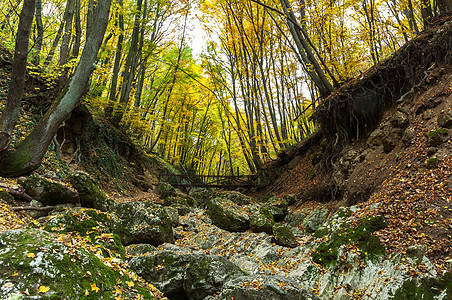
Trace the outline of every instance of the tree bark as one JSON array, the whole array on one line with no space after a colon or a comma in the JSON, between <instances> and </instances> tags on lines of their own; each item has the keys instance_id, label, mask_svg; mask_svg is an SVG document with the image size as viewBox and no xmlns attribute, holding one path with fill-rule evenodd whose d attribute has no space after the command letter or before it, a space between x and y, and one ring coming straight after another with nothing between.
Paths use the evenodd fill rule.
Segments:
<instances>
[{"instance_id":1,"label":"tree bark","mask_svg":"<svg viewBox=\"0 0 452 300\"><path fill-rule=\"evenodd\" d=\"M3 138L0 142L0 149L6 149L9 144L9 138L16 124L19 117L22 96L25 83L25 78L29 41L30 33L34 15L35 7L35 0L25 0L21 12L16 37L16 41L14 58L11 77L11 81L9 86L6 105L1 116L0 125L0 133L5 132L1 135L7 136L7 138Z\"/></svg>"},{"instance_id":2,"label":"tree bark","mask_svg":"<svg viewBox=\"0 0 452 300\"><path fill-rule=\"evenodd\" d=\"M60 54L59 65L61 66L67 63L68 62L69 50L69 45L71 37L72 31L72 22L74 13L75 5L75 0L67 0L66 8L64 16L64 33L60 49Z\"/></svg>"},{"instance_id":3,"label":"tree bark","mask_svg":"<svg viewBox=\"0 0 452 300\"><path fill-rule=\"evenodd\" d=\"M93 25L96 29L87 39L80 61L69 84L64 90L60 96L52 105L31 133L16 147L15 151L9 152L3 160L0 175L10 177L18 176L30 173L41 165L41 161L60 125L67 117L79 102L88 87L89 78L95 67L94 64L107 26L111 0L98 0L96 8L96 16Z\"/></svg>"},{"instance_id":4,"label":"tree bark","mask_svg":"<svg viewBox=\"0 0 452 300\"><path fill-rule=\"evenodd\" d=\"M40 54L43 41L44 29L43 30L42 16L41 11L42 13L42 0L36 0L36 12L35 16L37 35L35 45L34 44L35 51L33 59L33 64L37 66L39 65L40 61Z\"/></svg>"}]
</instances>

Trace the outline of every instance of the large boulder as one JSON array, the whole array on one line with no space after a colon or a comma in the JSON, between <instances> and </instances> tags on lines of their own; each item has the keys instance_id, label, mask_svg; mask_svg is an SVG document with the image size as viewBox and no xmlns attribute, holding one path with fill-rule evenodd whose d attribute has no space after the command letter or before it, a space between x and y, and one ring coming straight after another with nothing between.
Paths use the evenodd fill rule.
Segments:
<instances>
[{"instance_id":1,"label":"large boulder","mask_svg":"<svg viewBox=\"0 0 452 300\"><path fill-rule=\"evenodd\" d=\"M259 300L263 299L268 300L315 300L319 299L317 296L308 290L302 287L300 283L287 277L279 276L262 276L254 275L241 277L228 281L223 287L222 291L216 299L236 299Z\"/></svg>"},{"instance_id":2,"label":"large boulder","mask_svg":"<svg viewBox=\"0 0 452 300\"><path fill-rule=\"evenodd\" d=\"M93 180L86 172L77 171L70 175L69 175L68 179L71 183L74 188L78 191L81 205L85 207L97 209L103 211L109 211L114 208L115 202L107 197L98 187Z\"/></svg>"},{"instance_id":3,"label":"large boulder","mask_svg":"<svg viewBox=\"0 0 452 300\"><path fill-rule=\"evenodd\" d=\"M19 182L24 188L26 193L44 205L54 205L64 203L75 203L79 202L79 193L75 190L60 182L54 181L38 175L37 174L33 174L23 179L19 180Z\"/></svg>"},{"instance_id":4,"label":"large boulder","mask_svg":"<svg viewBox=\"0 0 452 300\"><path fill-rule=\"evenodd\" d=\"M185 267L193 260L193 255L185 252L181 249L175 249L171 250L165 250L157 252L153 252L146 255L138 256L133 257L129 262L130 268L147 281L151 283L171 299L173 298L177 299L177 297L184 299L183 295L185 295L183 287Z\"/></svg>"},{"instance_id":5,"label":"large boulder","mask_svg":"<svg viewBox=\"0 0 452 300\"><path fill-rule=\"evenodd\" d=\"M202 299L208 295L212 295L220 291L225 282L233 278L245 275L245 274L238 266L221 256L212 255L210 256L201 256L191 261L185 271L183 287L185 292L190 299Z\"/></svg>"},{"instance_id":6,"label":"large boulder","mask_svg":"<svg viewBox=\"0 0 452 300\"><path fill-rule=\"evenodd\" d=\"M119 296L125 299L139 298L156 299L150 291L142 288L130 289L127 283L132 280L120 272L109 268L98 258L93 254L81 248L70 247L58 242L52 234L41 230L33 229L25 230L9 230L0 234L0 284L0 299L50 299L112 299ZM136 287L139 283L133 283Z\"/></svg>"},{"instance_id":7,"label":"large boulder","mask_svg":"<svg viewBox=\"0 0 452 300\"><path fill-rule=\"evenodd\" d=\"M106 257L110 256L124 258L125 256L125 249L121 242L120 237L112 232L115 222L120 221L115 215L99 211L94 209L78 208L66 209L60 213L50 215L48 217L39 219L40 227L45 230L54 233L64 234L73 233L77 233L83 237L89 237L92 244L102 251L103 255Z\"/></svg>"},{"instance_id":8,"label":"large boulder","mask_svg":"<svg viewBox=\"0 0 452 300\"><path fill-rule=\"evenodd\" d=\"M235 232L241 232L246 231L249 227L249 218L248 214L244 210L244 209L232 201L222 198L214 198L208 202L206 206L206 210L213 223L220 228L230 231Z\"/></svg>"},{"instance_id":9,"label":"large boulder","mask_svg":"<svg viewBox=\"0 0 452 300\"><path fill-rule=\"evenodd\" d=\"M223 192L218 192L212 197L218 198L222 198L233 202L238 205L247 205L251 204L251 200L248 196L244 195L239 192L235 191L221 191Z\"/></svg>"},{"instance_id":10,"label":"large boulder","mask_svg":"<svg viewBox=\"0 0 452 300\"><path fill-rule=\"evenodd\" d=\"M144 243L150 244L156 246L165 243L174 241L172 224L174 224L164 208L149 201L135 201L133 202L127 202L116 205L115 212L120 219L120 220L114 224L114 233L119 235L124 245Z\"/></svg>"}]
</instances>

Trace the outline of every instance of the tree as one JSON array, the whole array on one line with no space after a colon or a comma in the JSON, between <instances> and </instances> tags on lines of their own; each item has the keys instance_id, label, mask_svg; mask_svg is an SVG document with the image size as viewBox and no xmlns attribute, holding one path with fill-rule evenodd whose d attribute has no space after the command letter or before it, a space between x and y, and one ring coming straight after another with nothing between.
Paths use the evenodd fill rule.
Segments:
<instances>
[{"instance_id":1,"label":"tree","mask_svg":"<svg viewBox=\"0 0 452 300\"><path fill-rule=\"evenodd\" d=\"M22 95L25 83L25 77L30 33L34 15L35 7L35 0L25 0L20 14L20 18L17 32L13 66L10 85L8 91L6 106L0 120L0 131L3 138L0 142L0 150L7 150L9 143L11 134L16 124L19 117L19 113Z\"/></svg>"},{"instance_id":2,"label":"tree","mask_svg":"<svg viewBox=\"0 0 452 300\"><path fill-rule=\"evenodd\" d=\"M95 8L95 17L93 23L95 29L88 37L78 65L70 82L59 97L54 102L31 133L17 146L15 150L11 150L5 153L0 157L2 166L0 171L0 175L5 176L18 176L29 173L38 168L45 153L60 125L67 117L79 102L81 98L87 90L90 76L94 69L97 56L107 26L111 0L99 0ZM19 109L20 103L15 102L16 106L15 109Z\"/></svg>"}]
</instances>

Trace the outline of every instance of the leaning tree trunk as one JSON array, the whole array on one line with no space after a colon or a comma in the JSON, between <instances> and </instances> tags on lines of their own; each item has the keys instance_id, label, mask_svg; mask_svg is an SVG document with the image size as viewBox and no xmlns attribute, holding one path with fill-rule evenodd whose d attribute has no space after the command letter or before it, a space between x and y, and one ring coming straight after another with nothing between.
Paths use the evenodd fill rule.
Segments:
<instances>
[{"instance_id":1,"label":"leaning tree trunk","mask_svg":"<svg viewBox=\"0 0 452 300\"><path fill-rule=\"evenodd\" d=\"M88 37L80 59L80 61L70 82L61 95L52 105L31 133L26 139L17 146L15 150L6 154L1 164L0 175L9 177L18 176L29 173L38 168L45 153L60 125L67 117L79 102L88 87L89 78L95 67L94 64L97 58L97 54L101 45L105 31L107 26L111 0L98 0L96 8L96 17L92 25L97 29Z\"/></svg>"},{"instance_id":2,"label":"leaning tree trunk","mask_svg":"<svg viewBox=\"0 0 452 300\"><path fill-rule=\"evenodd\" d=\"M24 86L28 51L30 33L34 15L35 5L35 0L25 0L21 11L16 38L15 52L11 77L11 81L9 86L6 105L1 116L0 125L0 151L3 151L7 149L9 144L11 134L18 120Z\"/></svg>"}]
</instances>

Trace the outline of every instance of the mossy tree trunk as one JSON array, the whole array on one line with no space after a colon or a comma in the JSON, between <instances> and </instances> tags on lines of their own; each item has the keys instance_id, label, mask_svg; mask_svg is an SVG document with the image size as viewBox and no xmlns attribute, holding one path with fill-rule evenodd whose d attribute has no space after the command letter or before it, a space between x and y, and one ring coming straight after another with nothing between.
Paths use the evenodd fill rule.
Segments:
<instances>
[{"instance_id":1,"label":"mossy tree trunk","mask_svg":"<svg viewBox=\"0 0 452 300\"><path fill-rule=\"evenodd\" d=\"M2 159L0 173L0 175L9 177L18 176L29 173L38 168L47 149L59 127L79 102L81 98L88 88L88 82L91 74L94 70L98 52L101 45L108 21L111 0L99 0L95 9L95 13L96 17L93 23L96 29L88 36L87 41L83 50L80 61L70 82L56 101L52 105L37 125L26 139L18 145L14 151L7 152Z\"/></svg>"},{"instance_id":2,"label":"mossy tree trunk","mask_svg":"<svg viewBox=\"0 0 452 300\"><path fill-rule=\"evenodd\" d=\"M19 117L22 96L25 83L25 78L30 32L34 16L35 6L35 0L25 0L20 15L19 23L16 37L16 41L14 58L10 84L9 86L6 105L0 119L0 132L3 138L0 139L0 149L7 149L9 144L11 134L16 124Z\"/></svg>"}]
</instances>

